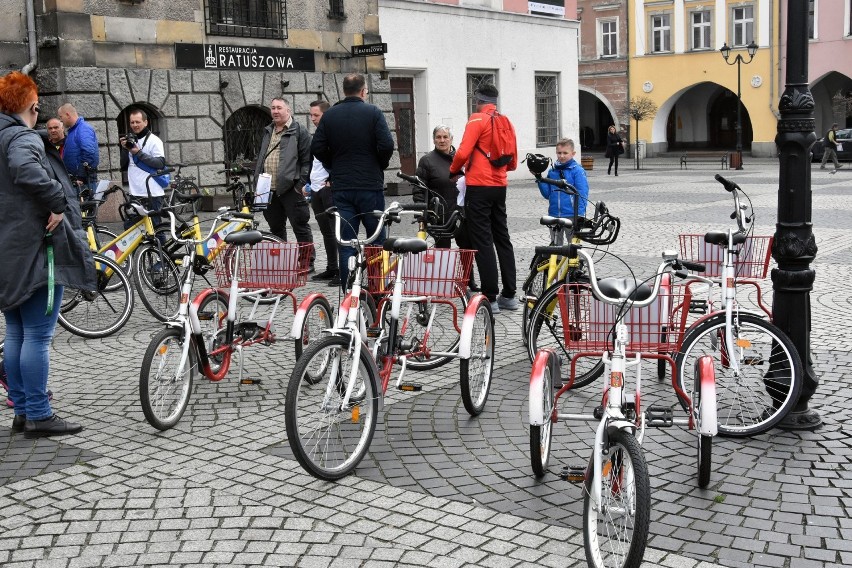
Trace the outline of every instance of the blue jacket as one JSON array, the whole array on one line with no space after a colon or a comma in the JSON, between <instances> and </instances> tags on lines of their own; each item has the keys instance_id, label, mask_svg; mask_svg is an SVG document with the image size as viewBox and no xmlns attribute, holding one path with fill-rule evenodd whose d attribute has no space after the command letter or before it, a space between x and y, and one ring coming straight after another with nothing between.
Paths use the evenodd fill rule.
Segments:
<instances>
[{"instance_id":1,"label":"blue jacket","mask_svg":"<svg viewBox=\"0 0 852 568\"><path fill-rule=\"evenodd\" d=\"M82 165L85 161L91 168L96 169L99 163L98 143L95 130L80 116L77 121L67 132L62 157L68 173L81 178L85 177L86 173Z\"/></svg>"},{"instance_id":2,"label":"blue jacket","mask_svg":"<svg viewBox=\"0 0 852 568\"><path fill-rule=\"evenodd\" d=\"M394 150L393 141L386 119L380 108L365 102L358 96L348 96L327 110L323 115L312 138L311 151L329 172L332 191L354 190L359 191L382 191L384 187L384 170L388 165Z\"/></svg>"},{"instance_id":3,"label":"blue jacket","mask_svg":"<svg viewBox=\"0 0 852 568\"><path fill-rule=\"evenodd\" d=\"M580 195L578 216L584 216L589 192L589 188L585 170L572 158L566 163L555 162L553 166L548 172L546 177L553 179L563 179L575 187ZM558 188L543 182L538 182L540 192L543 197L549 199L548 215L555 217L573 217L573 196L566 194Z\"/></svg>"}]
</instances>

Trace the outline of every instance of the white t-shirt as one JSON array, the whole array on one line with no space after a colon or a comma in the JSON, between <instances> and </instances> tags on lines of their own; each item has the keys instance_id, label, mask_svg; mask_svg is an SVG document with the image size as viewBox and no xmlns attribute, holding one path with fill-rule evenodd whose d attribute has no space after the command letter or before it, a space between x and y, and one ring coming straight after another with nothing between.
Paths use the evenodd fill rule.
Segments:
<instances>
[{"instance_id":1,"label":"white t-shirt","mask_svg":"<svg viewBox=\"0 0 852 568\"><path fill-rule=\"evenodd\" d=\"M134 163L133 156L131 153L128 168L128 181L131 195L141 197L148 197L148 192L145 186L147 180L151 197L164 196L164 189L156 181L148 178L149 174ZM164 146L162 140L154 134L150 133L145 137L139 139L136 146L140 146L142 152L154 157L164 157Z\"/></svg>"},{"instance_id":2,"label":"white t-shirt","mask_svg":"<svg viewBox=\"0 0 852 568\"><path fill-rule=\"evenodd\" d=\"M310 177L310 187L313 192L319 192L324 186L329 177L329 174L322 164L317 158L313 158L313 162Z\"/></svg>"}]
</instances>

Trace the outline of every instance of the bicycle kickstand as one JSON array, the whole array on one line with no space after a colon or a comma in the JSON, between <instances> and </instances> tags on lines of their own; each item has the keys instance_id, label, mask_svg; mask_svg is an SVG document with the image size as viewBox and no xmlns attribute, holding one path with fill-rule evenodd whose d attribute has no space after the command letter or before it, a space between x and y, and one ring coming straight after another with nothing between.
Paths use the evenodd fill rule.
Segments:
<instances>
[{"instance_id":1,"label":"bicycle kickstand","mask_svg":"<svg viewBox=\"0 0 852 568\"><path fill-rule=\"evenodd\" d=\"M239 384L248 385L253 385L262 383L260 379L255 379L248 377L243 378L243 367L244 361L242 353L242 346L238 344L235 348L239 363L239 381L238 379Z\"/></svg>"}]
</instances>

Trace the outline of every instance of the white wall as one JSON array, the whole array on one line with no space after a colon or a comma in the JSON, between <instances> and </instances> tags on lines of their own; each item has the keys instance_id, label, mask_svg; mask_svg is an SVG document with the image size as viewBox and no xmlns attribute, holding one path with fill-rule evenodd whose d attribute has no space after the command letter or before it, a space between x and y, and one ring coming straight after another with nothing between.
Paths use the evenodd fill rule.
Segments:
<instances>
[{"instance_id":1,"label":"white wall","mask_svg":"<svg viewBox=\"0 0 852 568\"><path fill-rule=\"evenodd\" d=\"M389 45L384 64L392 76L414 76L417 155L432 151L431 131L436 124L443 123L453 128L456 146L460 143L468 115L467 106L466 79L468 70L496 70L500 99L498 108L512 120L517 132L520 157L530 152L554 156L554 147L537 148L535 144L535 97L534 78L536 72L559 73L560 111L559 136L578 139L579 123L578 110L577 45L578 23L559 19L404 0L379 0L379 22L382 41ZM529 174L524 166L510 178L528 178Z\"/></svg>"}]
</instances>

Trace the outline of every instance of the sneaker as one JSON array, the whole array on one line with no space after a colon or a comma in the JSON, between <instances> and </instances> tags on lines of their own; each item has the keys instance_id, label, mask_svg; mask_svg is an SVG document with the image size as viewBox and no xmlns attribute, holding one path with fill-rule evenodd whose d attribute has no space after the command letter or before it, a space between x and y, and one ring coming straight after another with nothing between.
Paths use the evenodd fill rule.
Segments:
<instances>
[{"instance_id":1,"label":"sneaker","mask_svg":"<svg viewBox=\"0 0 852 568\"><path fill-rule=\"evenodd\" d=\"M14 433L19 433L23 431L25 426L26 420L26 415L15 415L12 422L11 431Z\"/></svg>"},{"instance_id":2,"label":"sneaker","mask_svg":"<svg viewBox=\"0 0 852 568\"><path fill-rule=\"evenodd\" d=\"M498 299L498 304L501 309L509 310L512 311L520 309L520 303L518 299L513 297L512 298L508 298L501 295Z\"/></svg>"},{"instance_id":3,"label":"sneaker","mask_svg":"<svg viewBox=\"0 0 852 568\"><path fill-rule=\"evenodd\" d=\"M495 300L490 302L493 316L494 315L496 315L500 313L499 301Z\"/></svg>"},{"instance_id":4,"label":"sneaker","mask_svg":"<svg viewBox=\"0 0 852 568\"><path fill-rule=\"evenodd\" d=\"M481 290L480 286L474 281L471 281L468 286L468 289L472 292L480 292Z\"/></svg>"},{"instance_id":5,"label":"sneaker","mask_svg":"<svg viewBox=\"0 0 852 568\"><path fill-rule=\"evenodd\" d=\"M315 274L312 278L313 281L322 280L327 280L335 277L338 275L338 271L334 269L328 268L322 272Z\"/></svg>"},{"instance_id":6,"label":"sneaker","mask_svg":"<svg viewBox=\"0 0 852 568\"><path fill-rule=\"evenodd\" d=\"M64 420L54 414L54 415L47 419L38 421L26 420L24 428L24 434L26 438L34 438L61 435L74 434L79 432L83 429L82 425Z\"/></svg>"},{"instance_id":7,"label":"sneaker","mask_svg":"<svg viewBox=\"0 0 852 568\"><path fill-rule=\"evenodd\" d=\"M340 286L341 282L338 272L337 274L336 272L332 279L328 281L328 286L332 287L336 287Z\"/></svg>"},{"instance_id":8,"label":"sneaker","mask_svg":"<svg viewBox=\"0 0 852 568\"><path fill-rule=\"evenodd\" d=\"M838 164L835 169L839 169L845 166L843 165L845 164Z\"/></svg>"},{"instance_id":9,"label":"sneaker","mask_svg":"<svg viewBox=\"0 0 852 568\"><path fill-rule=\"evenodd\" d=\"M821 164L820 169L825 169L825 167L826 166L822 165Z\"/></svg>"}]
</instances>

